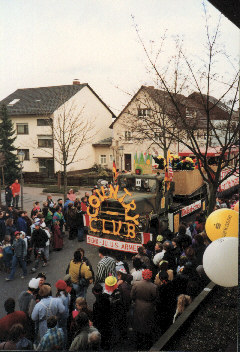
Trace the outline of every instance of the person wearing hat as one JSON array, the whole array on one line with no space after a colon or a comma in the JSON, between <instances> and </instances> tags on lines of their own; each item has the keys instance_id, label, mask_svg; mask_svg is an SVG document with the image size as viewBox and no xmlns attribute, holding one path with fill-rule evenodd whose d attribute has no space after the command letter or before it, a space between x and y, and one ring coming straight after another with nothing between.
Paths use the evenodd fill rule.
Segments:
<instances>
[{"instance_id":1,"label":"person wearing hat","mask_svg":"<svg viewBox=\"0 0 240 352\"><path fill-rule=\"evenodd\" d=\"M110 336L110 349L114 349L114 346L121 337L125 337L124 332L125 334L126 325L125 312L123 298L118 286L116 277L109 275L105 280L105 288L104 293L109 296L110 306L110 327L111 327L109 332Z\"/></svg>"},{"instance_id":2,"label":"person wearing hat","mask_svg":"<svg viewBox=\"0 0 240 352\"><path fill-rule=\"evenodd\" d=\"M65 308L62 302L59 298L53 298L52 296L51 287L48 285L42 285L39 290L39 294L42 298L41 301L36 304L33 310L31 317L32 319L35 323L35 336L37 336L41 339L47 331L47 319L51 316L57 316L59 320L64 313L65 313Z\"/></svg>"},{"instance_id":3,"label":"person wearing hat","mask_svg":"<svg viewBox=\"0 0 240 352\"><path fill-rule=\"evenodd\" d=\"M27 254L26 245L23 239L20 238L20 233L21 232L17 231L14 233L15 237L12 247L14 251L14 255L13 255L11 271L9 276L4 280L9 281L10 281L14 279L14 277L18 263L20 265L23 271L23 273L21 277L23 280L27 275L27 270L26 263L24 258L25 258Z\"/></svg>"},{"instance_id":4,"label":"person wearing hat","mask_svg":"<svg viewBox=\"0 0 240 352\"><path fill-rule=\"evenodd\" d=\"M38 291L40 278L37 279L33 278L32 278L29 282L27 291L22 291L19 296L18 299L19 307L21 311L25 312L28 317L30 318L33 310L36 304L36 298L35 296L37 292Z\"/></svg>"},{"instance_id":5,"label":"person wearing hat","mask_svg":"<svg viewBox=\"0 0 240 352\"><path fill-rule=\"evenodd\" d=\"M62 302L65 308L65 312L61 315L61 317L58 322L58 326L63 329L63 330L65 337L65 341L67 341L67 321L69 314L69 308L71 297L69 293L67 291L67 285L65 281L63 280L59 280L55 283L55 287L57 288L56 298L57 296Z\"/></svg>"},{"instance_id":6,"label":"person wearing hat","mask_svg":"<svg viewBox=\"0 0 240 352\"><path fill-rule=\"evenodd\" d=\"M151 282L152 272L148 269L144 269L142 273L143 280L134 282L132 288L131 293L131 297L134 303L135 303L133 313L133 327L135 334L137 345L137 349L149 350L152 345L153 341L153 334L155 323L155 307L157 296L157 286Z\"/></svg>"},{"instance_id":7,"label":"person wearing hat","mask_svg":"<svg viewBox=\"0 0 240 352\"><path fill-rule=\"evenodd\" d=\"M28 338L33 341L34 339L34 324L31 318L31 315L34 308L36 304L36 295L38 291L40 278L36 279L32 278L29 282L27 291L22 291L18 297L19 309L24 312L27 316L28 320L27 338Z\"/></svg>"}]
</instances>

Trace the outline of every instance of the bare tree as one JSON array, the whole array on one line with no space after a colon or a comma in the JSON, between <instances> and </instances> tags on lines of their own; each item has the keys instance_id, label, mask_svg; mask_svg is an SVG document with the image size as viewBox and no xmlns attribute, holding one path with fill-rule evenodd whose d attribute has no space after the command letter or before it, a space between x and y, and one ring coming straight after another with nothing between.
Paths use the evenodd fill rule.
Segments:
<instances>
[{"instance_id":1,"label":"bare tree","mask_svg":"<svg viewBox=\"0 0 240 352\"><path fill-rule=\"evenodd\" d=\"M84 155L80 157L77 155L81 148L87 144L91 141L94 135L93 130L94 124L94 120L88 119L84 116L84 107L79 112L76 106L72 103L69 107L67 104L63 104L59 109L57 115L53 119L52 129L53 135L53 139L55 142L54 157L57 162L63 167L64 185L64 197L66 197L67 189L67 172L68 166L74 163L85 159L88 156Z\"/></svg>"},{"instance_id":2,"label":"bare tree","mask_svg":"<svg viewBox=\"0 0 240 352\"><path fill-rule=\"evenodd\" d=\"M86 159L88 156L81 153L81 149L87 144L91 142L96 132L94 129L95 118L86 117L84 114L84 107L80 108L73 99L70 103L64 96L58 96L56 95L49 104L57 107L53 114L49 114L46 108L43 108L40 115L49 121L47 125L51 127L51 131L53 143L53 149L49 151L43 148L42 149L53 157L63 168L64 188L63 190L64 194L64 200L66 199L67 189L67 177L68 167L72 164Z\"/></svg>"},{"instance_id":3,"label":"bare tree","mask_svg":"<svg viewBox=\"0 0 240 352\"><path fill-rule=\"evenodd\" d=\"M235 68L230 58L219 45L220 17L212 35L206 8L204 5L206 43L201 60L194 59L184 50L182 41L177 38L175 42L176 46L176 53L168 61L165 67L160 60L163 49L163 45L154 56L150 53L141 36L137 25L135 25L136 32L150 66L154 83L156 87L162 90L167 94L175 113L169 117L177 124L180 135L170 128L166 127L167 133L192 152L202 166L199 170L203 179L209 185L209 194L208 215L213 211L216 201L217 190L221 183L238 170L239 166L239 154L235 152L239 142L238 94L239 86L239 69ZM207 152L211 145L218 146L218 156L215 168L208 164ZM224 64L230 66L230 72L224 76L219 73L218 60L224 60ZM179 100L179 94L184 93L187 97L184 102ZM212 97L212 91L220 92L217 99ZM161 125L153 123L149 126L152 130ZM228 173L221 177L222 170L228 167ZM204 146L203 140L199 135L204 136Z\"/></svg>"}]
</instances>

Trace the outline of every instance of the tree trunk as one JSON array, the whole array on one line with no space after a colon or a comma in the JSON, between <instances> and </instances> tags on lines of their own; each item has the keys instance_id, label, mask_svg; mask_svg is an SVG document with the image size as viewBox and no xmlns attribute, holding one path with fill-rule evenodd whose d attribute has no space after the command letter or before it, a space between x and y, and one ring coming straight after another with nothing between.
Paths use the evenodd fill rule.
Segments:
<instances>
[{"instance_id":1,"label":"tree trunk","mask_svg":"<svg viewBox=\"0 0 240 352\"><path fill-rule=\"evenodd\" d=\"M67 175L66 164L64 164L63 167L64 170L63 171L64 184L63 186L64 200L64 204L67 198Z\"/></svg>"},{"instance_id":2,"label":"tree trunk","mask_svg":"<svg viewBox=\"0 0 240 352\"><path fill-rule=\"evenodd\" d=\"M214 210L214 209L216 202L217 187L218 188L215 184L210 184L209 187L209 200L207 212L207 216L209 216Z\"/></svg>"}]
</instances>

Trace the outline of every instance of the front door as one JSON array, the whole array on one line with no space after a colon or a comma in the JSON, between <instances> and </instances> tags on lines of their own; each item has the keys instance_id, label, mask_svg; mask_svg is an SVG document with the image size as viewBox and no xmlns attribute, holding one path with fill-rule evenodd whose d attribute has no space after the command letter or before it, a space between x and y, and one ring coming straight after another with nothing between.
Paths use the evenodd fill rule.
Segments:
<instances>
[{"instance_id":1,"label":"front door","mask_svg":"<svg viewBox=\"0 0 240 352\"><path fill-rule=\"evenodd\" d=\"M125 170L127 171L131 171L131 154L124 154L125 164Z\"/></svg>"},{"instance_id":2,"label":"front door","mask_svg":"<svg viewBox=\"0 0 240 352\"><path fill-rule=\"evenodd\" d=\"M54 161L53 159L49 159L45 158L47 159L41 158L43 159L39 159L39 172L42 173L47 174L48 177L54 174Z\"/></svg>"}]
</instances>

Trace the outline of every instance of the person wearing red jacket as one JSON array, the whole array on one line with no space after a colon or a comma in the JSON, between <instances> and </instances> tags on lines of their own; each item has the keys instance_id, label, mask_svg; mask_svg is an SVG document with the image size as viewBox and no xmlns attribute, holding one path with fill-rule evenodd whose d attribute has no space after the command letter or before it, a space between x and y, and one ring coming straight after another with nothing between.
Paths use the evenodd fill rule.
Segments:
<instances>
[{"instance_id":1,"label":"person wearing red jacket","mask_svg":"<svg viewBox=\"0 0 240 352\"><path fill-rule=\"evenodd\" d=\"M18 209L18 205L20 193L20 185L18 181L18 179L16 179L14 183L11 186L13 197L13 207L17 209Z\"/></svg>"}]
</instances>

